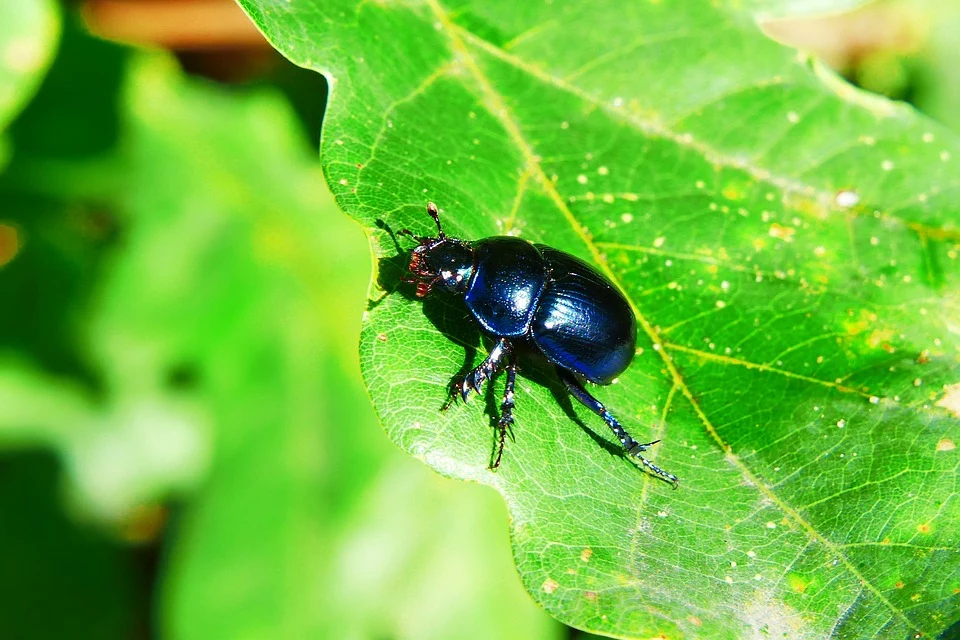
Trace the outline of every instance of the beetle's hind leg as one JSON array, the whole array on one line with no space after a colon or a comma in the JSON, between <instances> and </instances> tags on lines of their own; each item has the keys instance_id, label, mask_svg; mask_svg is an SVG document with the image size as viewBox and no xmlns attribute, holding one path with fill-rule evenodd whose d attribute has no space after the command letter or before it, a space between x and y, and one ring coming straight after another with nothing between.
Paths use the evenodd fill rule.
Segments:
<instances>
[{"instance_id":1,"label":"beetle's hind leg","mask_svg":"<svg viewBox=\"0 0 960 640\"><path fill-rule=\"evenodd\" d=\"M504 364L511 356L511 346L506 338L500 338L483 362L469 373L461 380L455 381L451 386L451 394L441 410L446 410L459 397L466 401L472 391L480 395L482 386L485 381L494 377L498 372L504 368Z\"/></svg>"},{"instance_id":2,"label":"beetle's hind leg","mask_svg":"<svg viewBox=\"0 0 960 640\"><path fill-rule=\"evenodd\" d=\"M512 355L510 355L507 367L507 377L504 394L504 398L501 407L501 415L498 422L499 437L497 453L495 459L489 468L493 470L499 467L504 449L507 435L513 439L512 428L514 421L512 414L515 400L515 385L517 370L517 366Z\"/></svg>"},{"instance_id":3,"label":"beetle's hind leg","mask_svg":"<svg viewBox=\"0 0 960 640\"><path fill-rule=\"evenodd\" d=\"M660 440L644 444L639 443L627 432L613 415L606 409L604 405L591 395L577 378L567 370L557 367L557 373L570 394L582 404L602 418L614 433L626 451L628 455L638 459L643 466L650 470L653 474L670 483L676 488L678 484L678 477L664 470L645 458L640 454Z\"/></svg>"}]
</instances>

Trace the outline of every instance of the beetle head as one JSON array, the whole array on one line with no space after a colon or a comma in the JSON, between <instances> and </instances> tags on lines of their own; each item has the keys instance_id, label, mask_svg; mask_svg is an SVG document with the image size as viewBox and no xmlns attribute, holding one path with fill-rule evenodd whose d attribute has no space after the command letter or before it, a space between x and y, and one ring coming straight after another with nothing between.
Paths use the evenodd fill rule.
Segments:
<instances>
[{"instance_id":1,"label":"beetle head","mask_svg":"<svg viewBox=\"0 0 960 640\"><path fill-rule=\"evenodd\" d=\"M426 209L437 225L438 233L437 237L425 237L417 236L406 230L399 232L414 238L419 244L412 251L409 269L414 277L407 281L417 285L416 293L417 297L424 297L433 287L438 286L451 292L464 293L474 268L474 249L470 243L446 236L442 229L437 208L433 203L429 203Z\"/></svg>"}]
</instances>

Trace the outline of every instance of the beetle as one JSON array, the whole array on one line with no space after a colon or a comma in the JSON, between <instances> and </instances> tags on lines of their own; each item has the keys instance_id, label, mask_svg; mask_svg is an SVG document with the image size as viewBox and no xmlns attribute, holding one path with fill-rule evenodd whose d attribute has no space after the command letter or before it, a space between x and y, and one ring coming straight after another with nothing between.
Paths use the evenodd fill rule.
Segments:
<instances>
[{"instance_id":1,"label":"beetle","mask_svg":"<svg viewBox=\"0 0 960 640\"><path fill-rule=\"evenodd\" d=\"M637 329L635 316L623 294L602 274L587 263L561 250L509 236L494 236L471 242L445 235L436 205L430 202L426 210L437 226L437 236L417 236L405 228L398 233L413 238L418 244L411 252L409 266L410 276L404 281L416 285L416 296L421 299L435 289L462 296L473 319L494 343L485 360L452 386L450 402L460 396L465 402L473 391L480 394L483 383L505 370L507 377L499 421L499 448L491 469L499 467L507 433L514 423L515 385L517 370L517 351L522 348L541 356L555 367L558 376L571 396L604 420L628 454L656 476L678 487L678 478L640 455L659 441L640 444L585 387L585 382L608 385L630 365L636 350Z\"/></svg>"}]
</instances>

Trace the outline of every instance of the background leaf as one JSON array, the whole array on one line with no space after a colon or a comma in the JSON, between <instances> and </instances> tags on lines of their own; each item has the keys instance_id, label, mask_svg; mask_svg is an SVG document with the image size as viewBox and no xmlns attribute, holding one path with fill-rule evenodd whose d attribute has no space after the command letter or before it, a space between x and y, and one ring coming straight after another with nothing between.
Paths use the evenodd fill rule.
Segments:
<instances>
[{"instance_id":1,"label":"background leaf","mask_svg":"<svg viewBox=\"0 0 960 640\"><path fill-rule=\"evenodd\" d=\"M11 301L11 311L0 322L8 341L3 351L5 367L0 368L0 392L4 399L0 422L7 447L53 447L63 455L75 508L90 517L120 523L138 506L193 485L204 470L209 452L207 416L189 398L171 395L155 364L144 360L144 343L127 343L126 357L110 357L98 362L101 336L89 336L97 295L127 212L122 187L139 165L117 149L120 128L117 98L126 57L119 48L87 38L70 28L64 38L65 57L58 60L37 99L10 130L17 154L8 171L0 179L0 189L20 248L0 280L0 297ZM70 116L59 115L63 99L87 66L101 68L100 89L73 100ZM136 318L125 317L126 328L137 327ZM109 178L97 173L109 166ZM120 287L111 287L115 293L128 293ZM118 381L137 381L136 387Z\"/></svg>"},{"instance_id":2,"label":"background leaf","mask_svg":"<svg viewBox=\"0 0 960 640\"><path fill-rule=\"evenodd\" d=\"M59 55L36 96L8 130L14 152L9 166L0 175L0 250L0 445L0 500L5 520L0 545L3 550L0 636L14 638L118 638L148 634L151 550L135 544L155 536L165 519L165 511L154 502L172 485L182 488L187 483L157 470L191 469L190 459L165 459L169 465L156 465L167 426L172 440L183 434L182 423L156 419L189 409L172 402L137 402L135 398L115 396L98 384L98 367L85 356L85 326L93 294L116 241L120 224L114 188L126 172L112 154L118 128L115 104L124 57L118 48L81 36L69 22ZM90 90L72 93L67 87L89 86Z\"/></svg>"},{"instance_id":3,"label":"background leaf","mask_svg":"<svg viewBox=\"0 0 960 640\"><path fill-rule=\"evenodd\" d=\"M494 485L509 503L516 561L525 585L550 612L573 626L624 636L904 637L909 633L935 635L957 619L960 578L957 484L958 239L957 138L910 109L853 89L815 61L765 39L746 12L702 1L678 4L453 2L395 3L240 1L273 44L294 62L326 73L332 87L322 150L327 178L342 208L365 224L380 265L361 345L364 373L378 413L392 439L442 473ZM641 440L662 438L655 461L682 478L679 493L644 476L624 459L599 420L565 401L551 375L533 369L519 386L517 435L498 474L487 471L492 434L479 403L438 413L450 376L478 358L479 337L454 301L433 298L420 305L398 283L405 258L388 231L431 229L422 207L429 198L444 208L448 233L472 239L510 232L590 259L628 293L642 326L637 359L618 384L597 393Z\"/></svg>"},{"instance_id":4,"label":"background leaf","mask_svg":"<svg viewBox=\"0 0 960 640\"><path fill-rule=\"evenodd\" d=\"M54 0L24 0L20 2L9 2L0 7L0 172L6 166L10 152L10 145L4 134L5 129L32 96L53 56L56 47L60 25L58 10ZM0 246L0 264L6 261Z\"/></svg>"},{"instance_id":5,"label":"background leaf","mask_svg":"<svg viewBox=\"0 0 960 640\"><path fill-rule=\"evenodd\" d=\"M19 0L5 3L0 8L0 132L4 129L32 95L55 51L59 28L58 8L53 0Z\"/></svg>"}]
</instances>

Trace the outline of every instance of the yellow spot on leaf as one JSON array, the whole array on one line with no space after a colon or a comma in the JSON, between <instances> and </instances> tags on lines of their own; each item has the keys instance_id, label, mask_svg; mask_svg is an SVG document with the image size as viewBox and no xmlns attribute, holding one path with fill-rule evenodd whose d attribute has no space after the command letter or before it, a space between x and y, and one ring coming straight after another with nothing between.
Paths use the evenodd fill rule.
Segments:
<instances>
[{"instance_id":1,"label":"yellow spot on leaf","mask_svg":"<svg viewBox=\"0 0 960 640\"><path fill-rule=\"evenodd\" d=\"M593 551L589 548L585 548L580 555L580 559L584 562L588 562L593 555Z\"/></svg>"},{"instance_id":2,"label":"yellow spot on leaf","mask_svg":"<svg viewBox=\"0 0 960 640\"><path fill-rule=\"evenodd\" d=\"M810 584L805 580L799 576L791 574L793 575L788 576L788 583L791 589L798 593L803 593Z\"/></svg>"},{"instance_id":3,"label":"yellow spot on leaf","mask_svg":"<svg viewBox=\"0 0 960 640\"><path fill-rule=\"evenodd\" d=\"M784 194L783 200L788 209L797 213L813 218L824 220L829 217L830 211L817 199L795 192Z\"/></svg>"},{"instance_id":4,"label":"yellow spot on leaf","mask_svg":"<svg viewBox=\"0 0 960 640\"><path fill-rule=\"evenodd\" d=\"M560 585L552 579L548 578L543 582L542 587L543 591L549 594L553 594Z\"/></svg>"},{"instance_id":5,"label":"yellow spot on leaf","mask_svg":"<svg viewBox=\"0 0 960 640\"><path fill-rule=\"evenodd\" d=\"M721 194L729 200L739 200L744 197L744 193L740 185L734 184L729 184L722 189Z\"/></svg>"},{"instance_id":6,"label":"yellow spot on leaf","mask_svg":"<svg viewBox=\"0 0 960 640\"><path fill-rule=\"evenodd\" d=\"M944 438L939 440L936 446L936 451L941 452L950 451L955 449L956 445L954 441L948 438Z\"/></svg>"},{"instance_id":7,"label":"yellow spot on leaf","mask_svg":"<svg viewBox=\"0 0 960 640\"><path fill-rule=\"evenodd\" d=\"M844 322L844 330L851 335L857 335L864 332L871 327L877 318L876 314L866 310L861 310L857 316L852 310L848 310L847 314L850 319Z\"/></svg>"},{"instance_id":8,"label":"yellow spot on leaf","mask_svg":"<svg viewBox=\"0 0 960 640\"><path fill-rule=\"evenodd\" d=\"M793 228L788 226L784 226L774 222L769 229L769 235L772 237L777 238L786 242L792 242L793 236L796 230Z\"/></svg>"},{"instance_id":9,"label":"yellow spot on leaf","mask_svg":"<svg viewBox=\"0 0 960 640\"><path fill-rule=\"evenodd\" d=\"M897 334L891 329L886 328L882 329L876 329L867 336L866 342L870 347L875 348L881 347L895 338Z\"/></svg>"},{"instance_id":10,"label":"yellow spot on leaf","mask_svg":"<svg viewBox=\"0 0 960 640\"><path fill-rule=\"evenodd\" d=\"M955 416L960 417L960 383L944 387L945 394L935 405L944 408ZM953 449L955 445L952 441L946 440L950 444L949 448L941 449L939 442L937 450L942 451ZM2 264L2 256L0 256L0 264Z\"/></svg>"}]
</instances>

